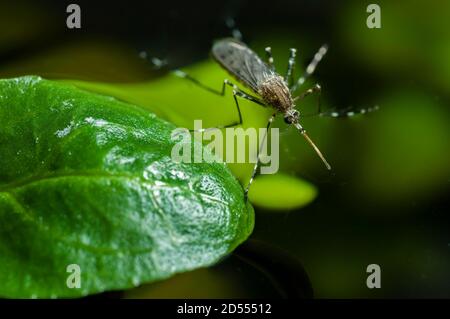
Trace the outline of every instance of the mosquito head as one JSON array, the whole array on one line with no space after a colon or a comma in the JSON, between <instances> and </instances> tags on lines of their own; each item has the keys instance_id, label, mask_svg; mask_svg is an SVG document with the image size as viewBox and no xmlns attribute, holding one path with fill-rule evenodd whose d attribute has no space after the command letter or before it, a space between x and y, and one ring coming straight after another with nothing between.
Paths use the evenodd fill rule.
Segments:
<instances>
[{"instance_id":1,"label":"mosquito head","mask_svg":"<svg viewBox=\"0 0 450 319\"><path fill-rule=\"evenodd\" d=\"M298 123L300 115L299 111L293 108L291 108L287 110L284 115L284 120L286 124L293 124Z\"/></svg>"},{"instance_id":2,"label":"mosquito head","mask_svg":"<svg viewBox=\"0 0 450 319\"><path fill-rule=\"evenodd\" d=\"M309 137L306 133L306 130L297 122L293 122L292 124L296 127L305 138L307 141L313 148L317 154L321 159L325 165L328 170L331 170L331 166L330 165L322 154L320 150L319 149Z\"/></svg>"}]
</instances>

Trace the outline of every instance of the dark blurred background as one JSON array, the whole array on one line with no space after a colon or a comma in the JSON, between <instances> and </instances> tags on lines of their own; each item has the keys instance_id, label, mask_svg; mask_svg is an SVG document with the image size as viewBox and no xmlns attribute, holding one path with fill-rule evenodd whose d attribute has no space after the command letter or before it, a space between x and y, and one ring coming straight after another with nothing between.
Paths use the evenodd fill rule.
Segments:
<instances>
[{"instance_id":1,"label":"dark blurred background","mask_svg":"<svg viewBox=\"0 0 450 319\"><path fill-rule=\"evenodd\" d=\"M380 105L380 111L369 115L346 120L307 118L306 124L318 139L334 168L332 175L325 172L316 158L308 155L303 141L294 133L284 133L281 164L283 172L309 181L319 189L318 199L304 207L291 210L256 207L256 223L252 241L219 265L177 276L164 282L146 286L124 293L128 297L236 297L303 296L289 290L292 276L298 279L299 290L313 289L315 297L336 298L450 298L450 219L448 211L449 172L450 36L450 2L434 0L422 1L375 1L381 8L382 29L368 29L366 25L368 1L212 1L203 3L190 1L2 1L0 5L0 78L32 74L54 79L71 79L122 84L158 80L165 72L155 72L149 64L138 57L139 51L146 50L169 61L170 67L182 67L207 59L211 44L215 39L231 35L225 23L227 18L234 18L247 43L260 52L267 45L273 45L276 61L284 71L289 46L297 46L303 66L322 43L329 43L330 50L314 77L322 86L326 106L340 108ZM66 7L73 2L81 6L83 28L69 30L66 26ZM366 267L370 264L381 265L381 289L368 289ZM271 244L265 257L252 262L253 247Z\"/></svg>"}]
</instances>

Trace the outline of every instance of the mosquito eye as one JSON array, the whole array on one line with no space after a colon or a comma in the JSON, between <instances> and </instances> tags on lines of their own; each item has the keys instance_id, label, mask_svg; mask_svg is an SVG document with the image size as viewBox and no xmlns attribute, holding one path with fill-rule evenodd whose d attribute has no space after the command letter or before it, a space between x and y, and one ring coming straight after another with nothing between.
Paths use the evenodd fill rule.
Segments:
<instances>
[{"instance_id":1,"label":"mosquito eye","mask_svg":"<svg viewBox=\"0 0 450 319\"><path fill-rule=\"evenodd\" d=\"M292 124L292 118L289 116L285 117L284 118L284 122L287 124Z\"/></svg>"}]
</instances>

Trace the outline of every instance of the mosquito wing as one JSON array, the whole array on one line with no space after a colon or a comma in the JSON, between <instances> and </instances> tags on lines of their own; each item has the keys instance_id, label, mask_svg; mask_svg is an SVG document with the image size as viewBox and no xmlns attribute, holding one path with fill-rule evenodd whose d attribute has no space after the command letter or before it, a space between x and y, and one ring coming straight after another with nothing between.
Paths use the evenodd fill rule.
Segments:
<instances>
[{"instance_id":1,"label":"mosquito wing","mask_svg":"<svg viewBox=\"0 0 450 319\"><path fill-rule=\"evenodd\" d=\"M215 42L212 48L212 56L219 64L237 79L257 93L258 92L258 88L261 82L262 82L268 77L272 76L274 73L259 57L259 56L244 44L234 39L224 39Z\"/></svg>"}]
</instances>

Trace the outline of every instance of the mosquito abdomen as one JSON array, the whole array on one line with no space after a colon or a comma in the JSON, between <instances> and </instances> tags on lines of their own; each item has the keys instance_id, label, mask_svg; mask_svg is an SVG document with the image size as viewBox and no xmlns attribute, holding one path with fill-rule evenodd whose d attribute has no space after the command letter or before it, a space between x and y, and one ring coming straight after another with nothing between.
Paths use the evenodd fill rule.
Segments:
<instances>
[{"instance_id":1,"label":"mosquito abdomen","mask_svg":"<svg viewBox=\"0 0 450 319\"><path fill-rule=\"evenodd\" d=\"M282 112L283 112L293 107L294 103L290 92L284 80L281 76L277 75L272 75L274 76L267 77L267 79L259 84L258 89L258 93L263 99L267 104L273 107Z\"/></svg>"}]
</instances>

